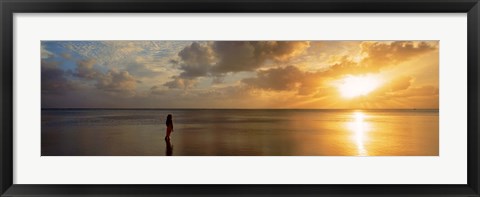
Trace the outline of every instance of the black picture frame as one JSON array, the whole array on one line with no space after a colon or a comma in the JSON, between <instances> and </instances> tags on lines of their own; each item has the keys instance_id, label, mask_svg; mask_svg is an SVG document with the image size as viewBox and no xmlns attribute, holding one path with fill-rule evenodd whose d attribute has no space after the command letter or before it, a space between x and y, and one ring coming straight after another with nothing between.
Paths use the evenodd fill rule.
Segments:
<instances>
[{"instance_id":1,"label":"black picture frame","mask_svg":"<svg viewBox=\"0 0 480 197\"><path fill-rule=\"evenodd\" d=\"M478 90L480 81L479 65L479 28L480 24L479 15L480 9L479 0L322 0L171 0L22 0L0 0L1 14L1 52L0 56L1 68L1 107L0 172L1 176L0 185L0 195L5 196L135 196L139 195L160 196L290 196L440 196L479 196L479 120ZM319 12L330 13L467 13L468 27L468 145L468 179L466 185L328 185L187 185L33 185L13 184L13 112L13 50L13 13L123 13L133 13L159 12L172 13L315 13Z\"/></svg>"}]
</instances>

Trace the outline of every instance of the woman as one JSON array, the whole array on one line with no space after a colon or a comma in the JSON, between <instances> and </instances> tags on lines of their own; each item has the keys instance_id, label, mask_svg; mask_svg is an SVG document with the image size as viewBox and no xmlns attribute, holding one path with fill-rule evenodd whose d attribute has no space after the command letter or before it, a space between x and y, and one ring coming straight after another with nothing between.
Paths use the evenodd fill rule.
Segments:
<instances>
[{"instance_id":1,"label":"woman","mask_svg":"<svg viewBox=\"0 0 480 197\"><path fill-rule=\"evenodd\" d=\"M167 127L166 131L166 135L165 140L170 140L170 135L173 130L173 126L172 115L170 114L167 115L166 123L166 127Z\"/></svg>"}]
</instances>

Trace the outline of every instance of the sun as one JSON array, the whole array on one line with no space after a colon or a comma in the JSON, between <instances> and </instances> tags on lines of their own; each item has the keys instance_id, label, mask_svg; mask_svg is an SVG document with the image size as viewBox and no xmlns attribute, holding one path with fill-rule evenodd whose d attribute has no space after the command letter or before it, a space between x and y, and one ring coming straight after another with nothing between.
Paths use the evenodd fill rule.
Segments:
<instances>
[{"instance_id":1,"label":"sun","mask_svg":"<svg viewBox=\"0 0 480 197\"><path fill-rule=\"evenodd\" d=\"M364 96L379 87L381 82L378 77L371 75L359 76L355 76L349 75L344 78L340 80L337 87L342 97L347 98L351 98L359 96Z\"/></svg>"}]
</instances>

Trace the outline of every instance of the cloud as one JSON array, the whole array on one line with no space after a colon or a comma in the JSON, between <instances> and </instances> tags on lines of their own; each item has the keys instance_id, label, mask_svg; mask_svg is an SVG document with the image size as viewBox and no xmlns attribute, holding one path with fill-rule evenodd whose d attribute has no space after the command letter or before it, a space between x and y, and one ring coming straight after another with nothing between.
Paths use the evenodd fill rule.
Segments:
<instances>
[{"instance_id":1,"label":"cloud","mask_svg":"<svg viewBox=\"0 0 480 197\"><path fill-rule=\"evenodd\" d=\"M283 41L218 41L213 43L212 47L219 61L212 67L212 72L217 73L222 73L246 71L253 71L259 68L268 60L280 62L285 61L302 53L309 47L309 42Z\"/></svg>"},{"instance_id":2,"label":"cloud","mask_svg":"<svg viewBox=\"0 0 480 197\"><path fill-rule=\"evenodd\" d=\"M110 91L116 88L112 87L128 87L126 86L116 86L114 85L108 86L104 83L109 81L109 77L118 76L117 72L127 71L129 75L137 80L137 88L141 91L148 89L150 84L162 83L173 75L178 74L178 70L171 68L170 60L185 46L191 42L182 41L178 42L174 41L48 41L42 43L44 57L47 53L45 49L55 49L54 53L61 54L54 57L55 59L61 61L61 67L68 71L72 78L80 83L85 87L102 88L103 91ZM141 79L142 84L138 83Z\"/></svg>"},{"instance_id":3,"label":"cloud","mask_svg":"<svg viewBox=\"0 0 480 197\"><path fill-rule=\"evenodd\" d=\"M361 43L362 53L367 56L359 63L368 68L372 70L379 69L383 67L398 64L409 60L413 58L424 54L432 51L438 49L438 42L425 42L403 41L396 41L391 43L381 42L365 42Z\"/></svg>"},{"instance_id":4,"label":"cloud","mask_svg":"<svg viewBox=\"0 0 480 197\"><path fill-rule=\"evenodd\" d=\"M65 53L61 53L60 56L65 59L69 60L73 59L72 55L69 53L63 52Z\"/></svg>"},{"instance_id":5,"label":"cloud","mask_svg":"<svg viewBox=\"0 0 480 197\"><path fill-rule=\"evenodd\" d=\"M190 42L183 41L61 41L49 42L55 45L62 50L82 59L95 59L97 64L108 68L125 69L126 63L133 62L150 66L153 64L160 65L166 65L170 59L174 56Z\"/></svg>"},{"instance_id":6,"label":"cloud","mask_svg":"<svg viewBox=\"0 0 480 197\"><path fill-rule=\"evenodd\" d=\"M406 97L408 98L419 97L438 96L439 94L439 88L431 85L423 85L425 86L414 87L407 89L403 91L400 91L392 95L393 96L398 98L399 97Z\"/></svg>"},{"instance_id":7,"label":"cloud","mask_svg":"<svg viewBox=\"0 0 480 197\"><path fill-rule=\"evenodd\" d=\"M81 60L76 62L76 66L73 72L73 76L90 81L95 81L95 87L100 90L108 92L127 92L131 93L135 92L136 86L138 82L128 71L123 70L111 69L106 72L102 72L97 68L95 68L95 60L91 59L87 59L85 60Z\"/></svg>"},{"instance_id":8,"label":"cloud","mask_svg":"<svg viewBox=\"0 0 480 197\"><path fill-rule=\"evenodd\" d=\"M354 107L358 104L385 106L389 107L416 101L415 105L433 103L438 96L438 77L435 72L429 74L429 69L435 69L438 64L438 41L365 41L315 41L311 42L273 41L202 41L198 42L184 41L123 41L53 42L42 43L42 92L67 92L70 97L60 96L55 101L76 96L84 95L83 99L78 99L72 102L90 102L100 106L115 98L117 104L127 103L131 106L206 107L290 107L320 107L325 108ZM379 75L384 81L380 87L367 95L349 99L341 98L334 82L341 79L346 75Z\"/></svg>"},{"instance_id":9,"label":"cloud","mask_svg":"<svg viewBox=\"0 0 480 197\"><path fill-rule=\"evenodd\" d=\"M241 99L248 96L251 90L244 86L239 85L235 85L233 86L229 86L217 88L213 88L209 90L200 93L199 95L203 97L210 98L231 99Z\"/></svg>"},{"instance_id":10,"label":"cloud","mask_svg":"<svg viewBox=\"0 0 480 197\"><path fill-rule=\"evenodd\" d=\"M211 66L215 59L213 52L209 46L200 44L196 42L195 42L181 50L178 54L182 62L179 65L182 72L179 77L183 78L191 79L193 78L207 75Z\"/></svg>"},{"instance_id":11,"label":"cloud","mask_svg":"<svg viewBox=\"0 0 480 197\"><path fill-rule=\"evenodd\" d=\"M50 52L52 51L47 50L45 45L44 45L42 41L41 48L41 57L42 59L46 59L50 58L54 56L54 53Z\"/></svg>"},{"instance_id":12,"label":"cloud","mask_svg":"<svg viewBox=\"0 0 480 197\"><path fill-rule=\"evenodd\" d=\"M165 90L164 91L161 87L154 85L156 86L152 86L150 89L150 90L149 94L152 95L164 95L168 92Z\"/></svg>"},{"instance_id":13,"label":"cloud","mask_svg":"<svg viewBox=\"0 0 480 197\"><path fill-rule=\"evenodd\" d=\"M256 77L252 78L243 79L242 82L252 87L266 90L281 91L293 90L300 86L302 81L305 74L296 67L292 66L288 66L281 68L276 68L265 70L258 71Z\"/></svg>"},{"instance_id":14,"label":"cloud","mask_svg":"<svg viewBox=\"0 0 480 197\"><path fill-rule=\"evenodd\" d=\"M110 70L107 74L103 75L100 75L100 77L96 79L97 81L96 85L95 85L98 89L110 92L123 92L125 91L130 92L134 92L136 87L137 81L128 73L130 72L124 71Z\"/></svg>"},{"instance_id":15,"label":"cloud","mask_svg":"<svg viewBox=\"0 0 480 197\"><path fill-rule=\"evenodd\" d=\"M349 75L365 74L366 73L372 72L372 70L365 66L361 65L358 63L351 60L347 56L343 56L343 57L338 58L337 62L327 67L329 68L323 71L324 75L333 78L348 74ZM375 71L377 71L376 68Z\"/></svg>"},{"instance_id":16,"label":"cloud","mask_svg":"<svg viewBox=\"0 0 480 197\"><path fill-rule=\"evenodd\" d=\"M67 78L68 73L61 69L59 62L43 60L41 62L41 89L42 93L50 93L61 94L68 90L72 90L76 89L76 85Z\"/></svg>"},{"instance_id":17,"label":"cloud","mask_svg":"<svg viewBox=\"0 0 480 197\"><path fill-rule=\"evenodd\" d=\"M309 46L309 42L283 41L213 41L215 42L202 43L194 42L180 51L178 54L179 60L170 61L177 64L181 72L174 80L163 84L169 88L190 87L188 82L200 77L214 77L213 83L220 83L223 76L227 73L232 73L244 71L254 71L264 65L267 61L280 62L286 61L304 52ZM188 86L183 85L188 83Z\"/></svg>"},{"instance_id":18,"label":"cloud","mask_svg":"<svg viewBox=\"0 0 480 197\"><path fill-rule=\"evenodd\" d=\"M393 92L407 89L411 86L414 80L415 79L411 76L401 76L397 78L388 83L387 84L388 89Z\"/></svg>"},{"instance_id":19,"label":"cloud","mask_svg":"<svg viewBox=\"0 0 480 197\"><path fill-rule=\"evenodd\" d=\"M337 78L346 74L354 75L374 72L378 72L381 68L395 65L409 60L415 57L437 49L437 43L417 42L400 41L396 42L360 42L361 52L364 58L360 60L347 56L341 56L337 58L334 64L330 65L324 70L319 70L309 73L305 73L294 67L286 67L267 71L263 70L257 73L257 78L251 78L243 80L243 82L253 87L268 90L291 90L295 87L300 87L299 93L304 94L309 94L313 92L317 89L314 85L319 85L312 77ZM310 42L268 41L253 42L247 41L219 41L201 44L194 42L189 46L184 48L179 54L180 59L179 62L182 73L177 77L185 79L194 79L198 77L215 77L229 72L254 71L260 68L268 61L272 61L277 63L283 63L303 53L310 46ZM168 82L168 87L180 87L173 84L179 83L178 79L177 82L172 81ZM283 84L273 83L281 80Z\"/></svg>"},{"instance_id":20,"label":"cloud","mask_svg":"<svg viewBox=\"0 0 480 197\"><path fill-rule=\"evenodd\" d=\"M389 80L383 82L383 84L368 95L373 99L388 99L392 98L392 96L398 93L406 90L412 87L415 80L416 79L412 76L408 76L402 75L404 76L399 76Z\"/></svg>"},{"instance_id":21,"label":"cloud","mask_svg":"<svg viewBox=\"0 0 480 197\"><path fill-rule=\"evenodd\" d=\"M144 78L155 78L164 73L163 71L165 66L162 62L155 62L155 60L151 60L151 58L145 57L139 56L141 57L136 57L135 60L134 60L122 63L127 66L125 66L125 70L129 72L131 74L137 77Z\"/></svg>"},{"instance_id":22,"label":"cloud","mask_svg":"<svg viewBox=\"0 0 480 197\"><path fill-rule=\"evenodd\" d=\"M359 61L354 61L352 57L342 56L337 58L332 65L326 67L328 69L319 69L311 71L306 71L301 69L296 66L290 66L282 67L278 66L265 70L257 70L255 77L246 78L241 81L250 88L268 91L293 91L296 95L303 96L314 95L315 97L328 96L333 91L323 91L332 85L328 83L345 75L353 75L366 74L379 71L382 67L397 65L423 54L437 49L435 44L423 42L412 42L372 43L366 42L369 44L361 43L365 57ZM400 76L384 84L383 86L372 93L377 99L388 94L410 88L414 80L413 76ZM393 57L397 52L399 57ZM385 63L381 65L374 64L374 63Z\"/></svg>"},{"instance_id":23,"label":"cloud","mask_svg":"<svg viewBox=\"0 0 480 197\"><path fill-rule=\"evenodd\" d=\"M85 60L80 60L76 62L76 67L74 73L73 71L74 76L81 78L90 79L94 79L101 74L98 70L94 68L96 61L92 59L87 59Z\"/></svg>"},{"instance_id":24,"label":"cloud","mask_svg":"<svg viewBox=\"0 0 480 197\"><path fill-rule=\"evenodd\" d=\"M377 105L385 107L384 104L390 108L438 108L438 87L433 85L415 85L415 78L412 76L399 76L397 77L385 82L382 86L370 93L364 97L358 97L350 100L351 107L358 106L363 105L361 106L374 107Z\"/></svg>"},{"instance_id":25,"label":"cloud","mask_svg":"<svg viewBox=\"0 0 480 197\"><path fill-rule=\"evenodd\" d=\"M402 41L398 41L396 42L362 42L360 45L363 58L359 61L355 61L352 57L347 55L341 56L337 56L333 55L335 60L333 60L334 64L327 66L327 72L325 74L332 77L348 74L352 75L359 74L363 74L377 72L384 68L401 64L419 56L420 56L438 49L438 42L424 42Z\"/></svg>"},{"instance_id":26,"label":"cloud","mask_svg":"<svg viewBox=\"0 0 480 197\"><path fill-rule=\"evenodd\" d=\"M298 68L294 66L285 66L287 67L274 68L266 70L262 70L258 71L256 77L243 79L242 82L252 88L260 89L270 91L296 91L300 95L308 95L317 92L320 87L322 80L322 74L319 72L313 72L303 71Z\"/></svg>"},{"instance_id":27,"label":"cloud","mask_svg":"<svg viewBox=\"0 0 480 197\"><path fill-rule=\"evenodd\" d=\"M163 85L171 89L182 89L186 90L192 88L197 84L197 80L193 79L185 79L175 76L174 76L172 81L169 81Z\"/></svg>"}]
</instances>

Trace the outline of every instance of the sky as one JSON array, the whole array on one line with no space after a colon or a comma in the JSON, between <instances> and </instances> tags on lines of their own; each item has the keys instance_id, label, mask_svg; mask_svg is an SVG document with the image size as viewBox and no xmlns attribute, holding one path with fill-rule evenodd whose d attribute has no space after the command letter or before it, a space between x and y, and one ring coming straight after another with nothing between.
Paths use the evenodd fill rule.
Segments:
<instances>
[{"instance_id":1,"label":"sky","mask_svg":"<svg viewBox=\"0 0 480 197\"><path fill-rule=\"evenodd\" d=\"M41 98L42 108L206 108L315 109L439 109L439 41L433 41L41 41Z\"/></svg>"}]
</instances>

